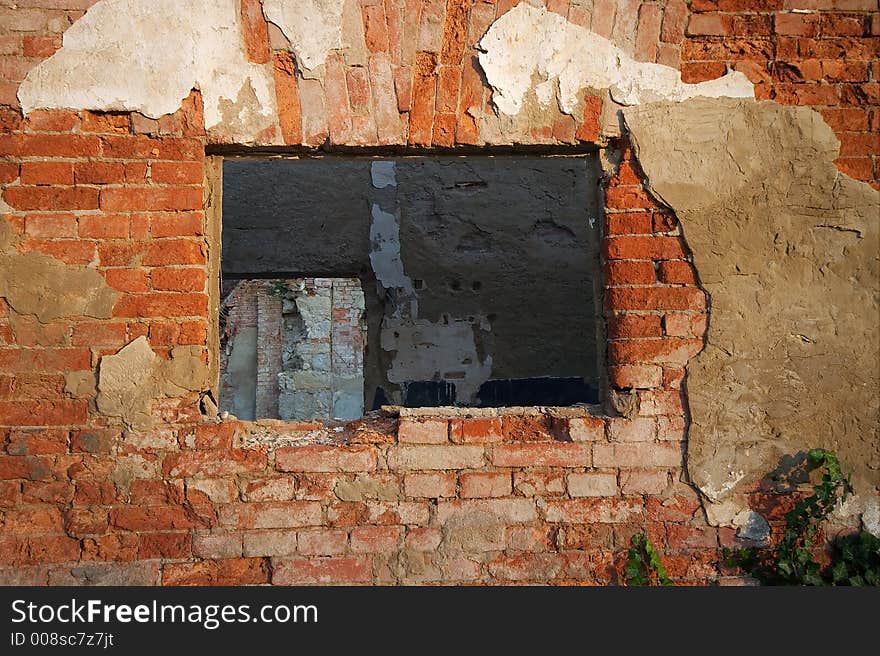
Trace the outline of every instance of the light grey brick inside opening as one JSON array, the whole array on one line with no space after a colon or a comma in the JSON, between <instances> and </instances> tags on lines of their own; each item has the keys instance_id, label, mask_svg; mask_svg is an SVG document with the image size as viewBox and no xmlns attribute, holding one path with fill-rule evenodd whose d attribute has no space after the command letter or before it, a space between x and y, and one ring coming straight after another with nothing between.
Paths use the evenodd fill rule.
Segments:
<instances>
[{"instance_id":1,"label":"light grey brick inside opening","mask_svg":"<svg viewBox=\"0 0 880 656\"><path fill-rule=\"evenodd\" d=\"M468 157L228 159L224 162L222 269L225 295L241 280L343 279L359 281L365 312L353 322L363 321L365 339L360 361L362 378L345 389L360 389L359 401L345 405L347 415L385 403L409 405L561 405L598 400L601 352L598 183L600 172L596 157ZM244 403L255 415L302 419L334 417L333 405L298 404L309 409L289 415L296 402L283 399L281 410L275 401ZM227 384L247 394L290 394L289 376L280 376L271 392L261 391L235 358L228 358L222 375ZM242 341L262 350L260 338L243 332Z\"/></svg>"}]
</instances>

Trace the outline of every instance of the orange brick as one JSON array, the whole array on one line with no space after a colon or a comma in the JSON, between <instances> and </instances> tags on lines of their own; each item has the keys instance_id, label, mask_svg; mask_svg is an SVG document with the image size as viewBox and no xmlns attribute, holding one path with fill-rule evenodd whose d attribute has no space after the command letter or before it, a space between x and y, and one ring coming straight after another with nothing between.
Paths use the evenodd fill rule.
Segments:
<instances>
[{"instance_id":1,"label":"orange brick","mask_svg":"<svg viewBox=\"0 0 880 656\"><path fill-rule=\"evenodd\" d=\"M84 238L107 239L123 239L129 237L129 220L127 216L111 214L101 214L99 215L84 215L79 217L78 222L78 232L79 236Z\"/></svg>"},{"instance_id":2,"label":"orange brick","mask_svg":"<svg viewBox=\"0 0 880 656\"><path fill-rule=\"evenodd\" d=\"M207 295L194 293L154 292L147 294L134 294L124 297L118 301L113 311L113 317L181 317L188 316L193 317L207 315Z\"/></svg>"},{"instance_id":3,"label":"orange brick","mask_svg":"<svg viewBox=\"0 0 880 656\"><path fill-rule=\"evenodd\" d=\"M497 418L473 418L453 420L450 425L450 437L453 443L484 443L499 442L503 440L502 429L502 419Z\"/></svg>"},{"instance_id":4,"label":"orange brick","mask_svg":"<svg viewBox=\"0 0 880 656\"><path fill-rule=\"evenodd\" d=\"M20 172L21 184L46 185L58 184L61 185L72 185L74 182L73 163L62 161L30 161L22 163Z\"/></svg>"},{"instance_id":5,"label":"orange brick","mask_svg":"<svg viewBox=\"0 0 880 656\"><path fill-rule=\"evenodd\" d=\"M606 290L605 302L607 310L699 310L705 308L705 294L697 287L643 287L636 288L616 287Z\"/></svg>"},{"instance_id":6,"label":"orange brick","mask_svg":"<svg viewBox=\"0 0 880 656\"><path fill-rule=\"evenodd\" d=\"M142 259L142 264L146 266L187 265L205 264L205 251L204 246L201 242L182 239L167 239L150 243Z\"/></svg>"},{"instance_id":7,"label":"orange brick","mask_svg":"<svg viewBox=\"0 0 880 656\"><path fill-rule=\"evenodd\" d=\"M205 291L206 271L203 269L181 269L163 268L161 269L153 269L150 275L152 282L153 289L165 291Z\"/></svg>"},{"instance_id":8,"label":"orange brick","mask_svg":"<svg viewBox=\"0 0 880 656\"><path fill-rule=\"evenodd\" d=\"M259 0L242 0L240 8L245 43L248 59L251 63L264 64L269 61L269 48L268 27Z\"/></svg>"},{"instance_id":9,"label":"orange brick","mask_svg":"<svg viewBox=\"0 0 880 656\"><path fill-rule=\"evenodd\" d=\"M501 467L544 467L548 466L563 467L586 467L590 466L591 457L589 444L571 443L559 443L555 444L535 444L501 445L496 446L492 449L491 460L494 465Z\"/></svg>"},{"instance_id":10,"label":"orange brick","mask_svg":"<svg viewBox=\"0 0 880 656\"><path fill-rule=\"evenodd\" d=\"M123 345L125 341L126 327L124 323L112 322L114 323L89 321L76 323L73 327L72 342L73 346L103 346L118 347Z\"/></svg>"},{"instance_id":11,"label":"orange brick","mask_svg":"<svg viewBox=\"0 0 880 656\"><path fill-rule=\"evenodd\" d=\"M124 188L106 188L101 190L101 198L100 203L101 209L108 211L177 211L198 210L202 208L202 187L174 187L150 188L122 187ZM94 209L96 206L82 209Z\"/></svg>"},{"instance_id":12,"label":"orange brick","mask_svg":"<svg viewBox=\"0 0 880 656\"><path fill-rule=\"evenodd\" d=\"M151 167L151 178L154 183L161 184L202 184L204 177L204 170L201 162L154 162Z\"/></svg>"},{"instance_id":13,"label":"orange brick","mask_svg":"<svg viewBox=\"0 0 880 656\"><path fill-rule=\"evenodd\" d=\"M98 189L82 187L16 186L5 189L4 197L8 204L19 210L87 210L98 209Z\"/></svg>"},{"instance_id":14,"label":"orange brick","mask_svg":"<svg viewBox=\"0 0 880 656\"><path fill-rule=\"evenodd\" d=\"M105 277L109 285L118 291L140 293L149 291L149 278L146 271L138 269L109 269L105 271Z\"/></svg>"},{"instance_id":15,"label":"orange brick","mask_svg":"<svg viewBox=\"0 0 880 656\"><path fill-rule=\"evenodd\" d=\"M77 162L74 167L74 176L77 184L120 184L125 181L124 164L117 162L83 161L85 162Z\"/></svg>"}]
</instances>

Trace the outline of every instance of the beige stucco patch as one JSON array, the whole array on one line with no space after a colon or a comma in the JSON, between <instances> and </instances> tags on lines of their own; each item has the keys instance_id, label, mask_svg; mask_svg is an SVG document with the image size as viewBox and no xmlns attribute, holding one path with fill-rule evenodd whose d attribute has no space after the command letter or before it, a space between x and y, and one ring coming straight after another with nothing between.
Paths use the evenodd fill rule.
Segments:
<instances>
[{"instance_id":1,"label":"beige stucco patch","mask_svg":"<svg viewBox=\"0 0 880 656\"><path fill-rule=\"evenodd\" d=\"M780 456L819 446L835 450L860 491L870 493L880 484L880 396L880 307L880 193L840 173L834 164L840 144L818 113L806 108L728 99L695 99L680 103L658 103L624 110L625 121L652 194L675 210L711 308L706 347L688 366L687 386L691 417L687 462L691 478L710 501L719 503L743 490L778 466Z\"/></svg>"}]
</instances>

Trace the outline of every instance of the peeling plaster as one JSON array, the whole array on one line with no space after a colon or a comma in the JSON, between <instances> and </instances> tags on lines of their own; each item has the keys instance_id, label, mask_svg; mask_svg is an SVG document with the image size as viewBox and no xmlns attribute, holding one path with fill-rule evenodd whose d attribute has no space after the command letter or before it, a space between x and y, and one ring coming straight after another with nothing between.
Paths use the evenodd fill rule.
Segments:
<instances>
[{"instance_id":1,"label":"peeling plaster","mask_svg":"<svg viewBox=\"0 0 880 656\"><path fill-rule=\"evenodd\" d=\"M298 61L302 67L312 70L324 63L329 51L343 48L343 11L346 0L263 0L263 10L267 20L278 26L291 43Z\"/></svg>"},{"instance_id":2,"label":"peeling plaster","mask_svg":"<svg viewBox=\"0 0 880 656\"><path fill-rule=\"evenodd\" d=\"M409 382L444 379L455 383L458 403L471 403L481 385L492 376L492 359L490 355L481 358L477 341L477 331L491 331L490 321L482 315L465 319L445 317L435 322L419 317L419 298L411 278L405 271L401 253L399 209L397 205L397 180L394 162L378 160L371 164L371 181L376 198L371 207L372 219L370 233L371 245L370 262L381 291L386 294L386 307L380 335L382 349L391 354L391 363L387 371L389 382L403 385Z\"/></svg>"},{"instance_id":3,"label":"peeling plaster","mask_svg":"<svg viewBox=\"0 0 880 656\"><path fill-rule=\"evenodd\" d=\"M412 293L412 282L406 274L403 267L400 252L399 218L394 214L384 211L378 204L374 203L371 209L372 219L370 233L372 248L370 255L371 265L378 281L386 288L398 288Z\"/></svg>"},{"instance_id":4,"label":"peeling plaster","mask_svg":"<svg viewBox=\"0 0 880 656\"><path fill-rule=\"evenodd\" d=\"M120 294L111 288L100 274L92 268L71 266L40 252L17 253L18 241L9 224L0 217L0 297L5 297L11 308L19 315L33 315L42 323L68 317L109 318Z\"/></svg>"},{"instance_id":5,"label":"peeling plaster","mask_svg":"<svg viewBox=\"0 0 880 656\"><path fill-rule=\"evenodd\" d=\"M471 402L482 384L492 376L492 357L488 355L481 359L477 348L474 329L476 324L464 319L451 319L434 323L420 318L412 321L400 322L394 320L386 321L383 325L381 340L384 348L395 348L392 364L387 373L389 381L399 383L414 381L443 379L455 383L457 402L466 404ZM490 323L484 317L475 318L480 329L488 331Z\"/></svg>"},{"instance_id":6,"label":"peeling plaster","mask_svg":"<svg viewBox=\"0 0 880 656\"><path fill-rule=\"evenodd\" d=\"M61 50L31 70L19 89L18 96L25 114L36 108L113 111L137 111L153 119L175 112L194 87L203 95L206 128L210 130L222 123L235 125L234 140L251 141L262 131L274 123L276 112L274 85L271 66L250 63L247 59L237 0L104 0L94 5L64 33Z\"/></svg>"},{"instance_id":7,"label":"peeling plaster","mask_svg":"<svg viewBox=\"0 0 880 656\"><path fill-rule=\"evenodd\" d=\"M381 189L391 186L397 186L395 164L393 161L376 161L371 164L371 181L374 188Z\"/></svg>"},{"instance_id":8,"label":"peeling plaster","mask_svg":"<svg viewBox=\"0 0 880 656\"><path fill-rule=\"evenodd\" d=\"M637 62L607 39L560 16L543 8L521 3L494 22L478 43L480 64L493 91L492 102L501 113L513 116L521 111L526 93L533 88L540 104L547 107L555 94L561 112L574 115L585 90L610 90L612 99L622 105L634 105L661 100L680 101L697 96L754 98L753 86L743 73L731 72L720 78L696 84L684 84L678 70L665 65ZM534 75L542 81L535 86Z\"/></svg>"},{"instance_id":9,"label":"peeling plaster","mask_svg":"<svg viewBox=\"0 0 880 656\"><path fill-rule=\"evenodd\" d=\"M675 211L712 309L705 349L687 365L688 400L692 419L688 440L688 470L693 481L714 504L745 503L743 493L783 463L783 456L821 446L838 452L844 471L852 474L856 492L871 497L880 485L880 397L880 337L877 319L880 309L880 192L837 171L838 139L816 111L803 107L784 107L772 102L698 98L680 103L659 103L623 110L624 119L651 193ZM712 508L708 515L733 514L734 508Z\"/></svg>"},{"instance_id":10,"label":"peeling plaster","mask_svg":"<svg viewBox=\"0 0 880 656\"><path fill-rule=\"evenodd\" d=\"M176 397L208 387L208 366L201 360L199 347L179 347L172 349L170 361L160 358L152 349L146 337L141 336L121 349L115 354L102 357L99 368L97 404L98 410L104 415L121 419L127 427L135 430L150 428L158 422L152 415L153 400L163 396Z\"/></svg>"}]
</instances>

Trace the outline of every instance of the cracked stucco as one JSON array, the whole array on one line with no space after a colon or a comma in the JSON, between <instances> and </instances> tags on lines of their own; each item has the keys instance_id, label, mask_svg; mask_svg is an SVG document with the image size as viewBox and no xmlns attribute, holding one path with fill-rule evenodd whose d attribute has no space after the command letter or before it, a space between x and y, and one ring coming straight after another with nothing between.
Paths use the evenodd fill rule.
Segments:
<instances>
[{"instance_id":1,"label":"cracked stucco","mask_svg":"<svg viewBox=\"0 0 880 656\"><path fill-rule=\"evenodd\" d=\"M567 114L574 114L586 90L610 90L611 98L620 105L634 105L661 100L682 100L696 96L717 97L723 96L754 98L753 86L741 72L731 72L720 78L696 84L683 84L679 70L660 64L637 62L607 39L543 8L521 3L495 21L477 45L480 64L493 91L492 102L501 113L513 116L521 111L526 93L533 89L539 104L546 107L555 98L561 111Z\"/></svg>"},{"instance_id":2,"label":"cracked stucco","mask_svg":"<svg viewBox=\"0 0 880 656\"><path fill-rule=\"evenodd\" d=\"M711 502L727 505L713 509L716 518L738 514L732 499L776 468L782 456L818 446L838 452L845 471L853 473L856 490L871 495L880 483L880 437L878 427L880 376L880 338L878 322L880 290L880 192L839 172L834 165L840 143L818 113L807 108L731 99L694 99L680 103L660 103L624 110L624 119L652 194L676 211L711 309L706 346L688 365L687 388L692 421L689 432L688 469L692 479Z\"/></svg>"}]
</instances>

